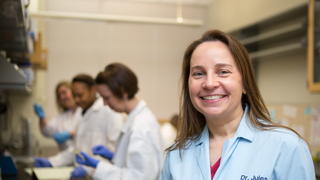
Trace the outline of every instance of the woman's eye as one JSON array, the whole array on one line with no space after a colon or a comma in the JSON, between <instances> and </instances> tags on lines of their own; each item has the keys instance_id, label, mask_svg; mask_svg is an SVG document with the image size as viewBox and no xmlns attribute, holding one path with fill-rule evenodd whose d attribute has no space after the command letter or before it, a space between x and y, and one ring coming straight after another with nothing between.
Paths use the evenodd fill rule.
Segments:
<instances>
[{"instance_id":1,"label":"woman's eye","mask_svg":"<svg viewBox=\"0 0 320 180\"><path fill-rule=\"evenodd\" d=\"M221 76L225 76L231 73L231 71L227 70L221 70L217 73Z\"/></svg>"},{"instance_id":2,"label":"woman's eye","mask_svg":"<svg viewBox=\"0 0 320 180\"><path fill-rule=\"evenodd\" d=\"M192 76L196 77L200 77L204 75L204 73L200 72L194 72L193 71Z\"/></svg>"}]
</instances>

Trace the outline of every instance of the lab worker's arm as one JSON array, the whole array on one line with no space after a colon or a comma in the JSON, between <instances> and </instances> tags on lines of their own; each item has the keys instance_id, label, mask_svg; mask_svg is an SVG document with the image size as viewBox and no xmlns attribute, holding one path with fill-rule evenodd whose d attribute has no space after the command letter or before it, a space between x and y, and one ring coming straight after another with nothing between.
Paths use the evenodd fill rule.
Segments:
<instances>
[{"instance_id":1,"label":"lab worker's arm","mask_svg":"<svg viewBox=\"0 0 320 180\"><path fill-rule=\"evenodd\" d=\"M70 145L66 150L62 151L55 155L48 158L49 161L52 165L54 167L69 166L73 164L75 155L74 152L74 147Z\"/></svg>"},{"instance_id":2,"label":"lab worker's arm","mask_svg":"<svg viewBox=\"0 0 320 180\"><path fill-rule=\"evenodd\" d=\"M275 169L275 178L276 180L291 179L311 180L315 180L315 174L314 167L310 152L308 147L306 143L301 139L299 139L299 141L294 144L289 145L282 151L281 155L278 160Z\"/></svg>"},{"instance_id":3,"label":"lab worker's arm","mask_svg":"<svg viewBox=\"0 0 320 180\"><path fill-rule=\"evenodd\" d=\"M41 133L45 136L50 137L54 136L52 135L58 131L57 126L58 128L58 121L59 120L55 119L59 117L55 117L53 118L49 120L50 119L45 119L44 121L40 121L40 123Z\"/></svg>"},{"instance_id":4,"label":"lab worker's arm","mask_svg":"<svg viewBox=\"0 0 320 180\"><path fill-rule=\"evenodd\" d=\"M161 160L162 156L159 148L155 147L149 135L145 134L139 133L141 134L135 134L131 136L128 147L127 154L123 154L124 158L126 158L126 163L125 167L118 167L114 165L109 162L100 162L97 167L93 177L97 180L107 179L110 180L134 180L132 179L141 180L155 180L158 178L161 166Z\"/></svg>"},{"instance_id":5,"label":"lab worker's arm","mask_svg":"<svg viewBox=\"0 0 320 180\"><path fill-rule=\"evenodd\" d=\"M44 129L47 125L49 121L48 120L48 119L45 114L45 112L43 108L40 104L34 104L33 107L35 113L38 117L39 119L39 127L41 131L44 136L48 136L44 130Z\"/></svg>"}]
</instances>

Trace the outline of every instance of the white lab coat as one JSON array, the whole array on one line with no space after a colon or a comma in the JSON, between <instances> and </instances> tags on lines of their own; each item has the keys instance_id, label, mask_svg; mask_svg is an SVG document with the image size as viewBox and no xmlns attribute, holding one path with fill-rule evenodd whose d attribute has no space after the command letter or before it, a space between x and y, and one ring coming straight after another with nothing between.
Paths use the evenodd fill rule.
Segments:
<instances>
[{"instance_id":1,"label":"white lab coat","mask_svg":"<svg viewBox=\"0 0 320 180\"><path fill-rule=\"evenodd\" d=\"M75 144L71 147L64 151L58 154L55 158L59 159L60 164L57 166L63 166L68 165L73 163L75 156L75 151L82 151L87 153L93 156L91 150L93 146L98 145L104 145L112 150L116 149L115 148L116 140L118 139L122 127L123 119L122 115L113 111L107 106L103 105L103 101L101 98L97 98L93 105L86 111L79 123L75 139ZM88 167L84 166L90 175L94 169ZM97 159L102 157L96 156Z\"/></svg>"},{"instance_id":2,"label":"white lab coat","mask_svg":"<svg viewBox=\"0 0 320 180\"><path fill-rule=\"evenodd\" d=\"M81 115L82 110L79 106L74 112L70 110L63 112L49 121L47 125L41 129L42 133L46 136L51 137L56 133L66 131L75 131L78 127L79 123L82 118ZM73 148L74 143L74 139L70 139L63 143L58 145L60 151L58 155L52 156L48 158L49 162L54 166L71 165L72 163L72 159L71 161L67 159L60 157L67 157L69 153L65 153L67 152L69 148Z\"/></svg>"},{"instance_id":3,"label":"white lab coat","mask_svg":"<svg viewBox=\"0 0 320 180\"><path fill-rule=\"evenodd\" d=\"M123 127L112 163L108 161L100 161L93 175L93 178L99 180L153 180L158 179L159 173L161 168L163 156L161 146L161 138L159 125L155 117L146 105L144 101L140 101L134 110L128 114L128 118Z\"/></svg>"},{"instance_id":4,"label":"white lab coat","mask_svg":"<svg viewBox=\"0 0 320 180\"><path fill-rule=\"evenodd\" d=\"M108 107L110 106L104 106L102 98L98 98L95 102L85 113L79 125L76 138L76 149L86 152L91 153L92 147L99 144L104 145L114 151L117 140L120 134L123 123L123 116L120 114L115 112Z\"/></svg>"},{"instance_id":5,"label":"white lab coat","mask_svg":"<svg viewBox=\"0 0 320 180\"><path fill-rule=\"evenodd\" d=\"M69 110L65 111L61 113L57 116L53 118L49 121L47 125L42 128L41 129L42 134L48 137L51 137L56 133L67 131L69 132L74 131L76 131L77 128L80 120L82 118L81 115L81 111L82 111L80 107L78 107L75 111ZM73 143L73 139L70 139L65 142L61 144L58 144L60 152L68 148L69 145Z\"/></svg>"}]
</instances>

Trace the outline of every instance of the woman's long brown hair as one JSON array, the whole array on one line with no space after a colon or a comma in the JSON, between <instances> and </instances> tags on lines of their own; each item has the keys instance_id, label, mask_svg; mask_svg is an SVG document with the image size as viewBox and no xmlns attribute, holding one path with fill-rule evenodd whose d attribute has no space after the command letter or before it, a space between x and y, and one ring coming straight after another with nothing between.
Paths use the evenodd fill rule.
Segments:
<instances>
[{"instance_id":1,"label":"woman's long brown hair","mask_svg":"<svg viewBox=\"0 0 320 180\"><path fill-rule=\"evenodd\" d=\"M247 51L243 45L230 35L227 34L218 30L212 30L207 32L199 39L191 43L186 50L184 56L182 68L182 77L181 75L182 86L180 100L180 110L178 124L178 132L175 144L166 150L183 149L188 145L188 141L198 139L206 124L205 117L193 107L190 97L188 82L190 71L190 65L191 57L195 49L202 43L212 41L219 41L225 44L230 51L236 63L242 77L244 87L246 94L242 94L242 103L247 105L250 121L253 127L263 130L268 130L279 127L288 129L294 132L299 136L297 132L288 127L272 122L267 108L263 100L256 83L252 66L250 62L249 56Z\"/></svg>"}]
</instances>

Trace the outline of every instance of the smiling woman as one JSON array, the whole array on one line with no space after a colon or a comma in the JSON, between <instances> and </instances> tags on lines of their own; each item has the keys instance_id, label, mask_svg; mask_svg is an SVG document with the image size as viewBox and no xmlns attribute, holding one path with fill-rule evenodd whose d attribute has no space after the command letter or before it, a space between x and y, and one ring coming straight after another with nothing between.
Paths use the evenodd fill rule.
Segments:
<instances>
[{"instance_id":1,"label":"smiling woman","mask_svg":"<svg viewBox=\"0 0 320 180\"><path fill-rule=\"evenodd\" d=\"M61 152L71 147L74 142L75 133L81 118L81 108L77 106L74 99L72 94L70 82L64 81L60 81L56 86L55 92L56 96L56 100L60 113L56 116L50 119L45 116L45 112L39 104L34 105L34 109L36 114L39 118L40 129L43 135L52 138L56 141ZM35 163L33 164L37 167L47 167L65 165L70 165L65 158L61 158L57 154L56 156L52 156L47 159L43 158L35 158Z\"/></svg>"},{"instance_id":2,"label":"smiling woman","mask_svg":"<svg viewBox=\"0 0 320 180\"><path fill-rule=\"evenodd\" d=\"M315 175L312 160L307 144L295 131L287 127L273 123L270 118L268 111L261 96L254 77L253 72L246 49L233 37L218 30L213 30L207 32L199 39L190 44L185 53L182 69L182 90L180 104L180 113L176 143L169 148L160 180L181 179L213 179L217 180L234 179L248 180L253 179L266 179L279 180L294 179L315 180Z\"/></svg>"},{"instance_id":3,"label":"smiling woman","mask_svg":"<svg viewBox=\"0 0 320 180\"><path fill-rule=\"evenodd\" d=\"M207 42L200 44L191 57L189 81L189 90L190 98L196 109L200 112L212 123L209 124L219 124L226 120L229 121L227 118L241 117L243 110L240 103L242 94L244 90L240 73L234 60L233 59L232 55L225 44L219 41L215 41L211 42Z\"/></svg>"}]
</instances>

